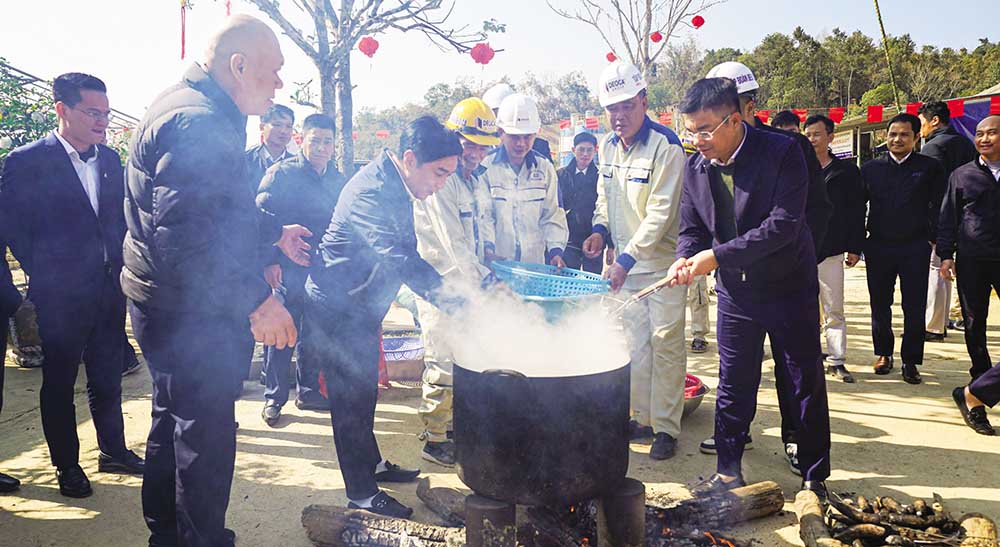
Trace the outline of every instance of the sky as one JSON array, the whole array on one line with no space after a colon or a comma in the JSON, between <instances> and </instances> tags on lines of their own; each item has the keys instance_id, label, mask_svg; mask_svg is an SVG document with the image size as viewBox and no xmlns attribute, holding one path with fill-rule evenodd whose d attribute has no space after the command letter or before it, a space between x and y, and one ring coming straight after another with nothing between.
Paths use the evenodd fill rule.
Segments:
<instances>
[{"instance_id":1,"label":"sky","mask_svg":"<svg viewBox=\"0 0 1000 547\"><path fill-rule=\"evenodd\" d=\"M180 0L49 0L45 1L1 0L4 24L0 36L0 56L19 69L47 79L64 72L79 71L94 74L107 82L112 107L139 118L155 95L179 79L186 66L198 59L210 34L226 20L223 0L196 0L187 17L187 59L180 60ZM485 67L475 64L468 55L439 51L420 34L391 32L376 37L381 45L372 60L356 51L352 57L355 107L379 108L420 101L429 86L466 77L490 83L508 74L515 82L526 72L554 76L581 69L593 86L606 63L608 48L593 30L579 22L564 20L552 12L542 0L457 0L452 21L478 28L484 19L494 18L507 25L507 33L491 36L491 47L503 50ZM702 49L729 47L751 50L766 35L775 32L789 33L798 25L814 36L822 36L837 27L849 32L859 30L874 37L879 35L872 0L729 0L702 13L707 23L699 30L682 30L673 40L693 38ZM909 33L918 45L931 44L956 48L977 46L979 37L1000 38L997 22L1000 6L995 0L964 0L947 5L962 5L966 17L960 21L946 12L943 3L930 0L881 0L880 7L889 34ZM288 38L280 37L286 62L281 74L287 86L278 92L276 101L286 103L295 83L315 78L315 67ZM233 12L264 16L245 0L232 0ZM580 0L551 0L556 6L573 8ZM288 11L296 10L291 0L281 1Z\"/></svg>"}]
</instances>

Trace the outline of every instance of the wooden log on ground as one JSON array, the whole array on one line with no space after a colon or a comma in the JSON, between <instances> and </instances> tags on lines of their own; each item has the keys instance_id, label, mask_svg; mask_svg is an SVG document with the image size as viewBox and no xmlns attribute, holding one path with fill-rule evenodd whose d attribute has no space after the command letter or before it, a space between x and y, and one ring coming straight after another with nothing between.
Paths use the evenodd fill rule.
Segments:
<instances>
[{"instance_id":1,"label":"wooden log on ground","mask_svg":"<svg viewBox=\"0 0 1000 547\"><path fill-rule=\"evenodd\" d=\"M976 513L970 513L962 516L959 520L961 529L965 532L965 539L961 542L961 547L998 547L998 532L996 523L983 515Z\"/></svg>"},{"instance_id":2,"label":"wooden log on ground","mask_svg":"<svg viewBox=\"0 0 1000 547\"><path fill-rule=\"evenodd\" d=\"M465 545L464 529L427 525L408 520L381 516L366 511L349 509L326 505L310 505L303 510L301 520L309 538L314 544L323 547L411 547L416 544L411 539L417 540L426 547L460 547Z\"/></svg>"},{"instance_id":3,"label":"wooden log on ground","mask_svg":"<svg viewBox=\"0 0 1000 547\"><path fill-rule=\"evenodd\" d=\"M647 506L647 522L655 521L661 526L680 529L695 528L703 530L717 530L730 527L734 524L768 516L780 511L784 504L784 497L779 485L771 481L765 481L734 489L721 495L684 500L671 507L661 508Z\"/></svg>"},{"instance_id":4,"label":"wooden log on ground","mask_svg":"<svg viewBox=\"0 0 1000 547\"><path fill-rule=\"evenodd\" d=\"M845 544L831 537L823 517L824 512L817 495L813 491L803 490L796 495L794 506L799 523L799 535L806 547L849 547Z\"/></svg>"},{"instance_id":5,"label":"wooden log on ground","mask_svg":"<svg viewBox=\"0 0 1000 547\"><path fill-rule=\"evenodd\" d=\"M417 496L426 506L443 520L447 526L465 526L465 500L466 494L456 488L446 487L431 487L429 478L425 477L418 480L416 492Z\"/></svg>"}]
</instances>

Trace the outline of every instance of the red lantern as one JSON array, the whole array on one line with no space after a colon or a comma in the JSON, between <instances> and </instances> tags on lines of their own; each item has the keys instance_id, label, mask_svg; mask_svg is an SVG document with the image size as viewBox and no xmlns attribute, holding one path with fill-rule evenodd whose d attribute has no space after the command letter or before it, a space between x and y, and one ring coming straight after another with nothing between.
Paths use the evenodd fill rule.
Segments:
<instances>
[{"instance_id":1,"label":"red lantern","mask_svg":"<svg viewBox=\"0 0 1000 547\"><path fill-rule=\"evenodd\" d=\"M488 43L478 43L470 51L470 55L476 63L486 65L493 59L495 52L489 45Z\"/></svg>"},{"instance_id":2,"label":"red lantern","mask_svg":"<svg viewBox=\"0 0 1000 547\"><path fill-rule=\"evenodd\" d=\"M361 39L359 43L358 48L363 54L371 58L376 52L379 47L379 42L371 36L366 36Z\"/></svg>"},{"instance_id":3,"label":"red lantern","mask_svg":"<svg viewBox=\"0 0 1000 547\"><path fill-rule=\"evenodd\" d=\"M650 40L655 43L659 43L663 39L663 35L658 31L656 31L650 35Z\"/></svg>"},{"instance_id":4,"label":"red lantern","mask_svg":"<svg viewBox=\"0 0 1000 547\"><path fill-rule=\"evenodd\" d=\"M617 60L616 56L613 52L609 52L606 54L606 58L608 62L613 62Z\"/></svg>"},{"instance_id":5,"label":"red lantern","mask_svg":"<svg viewBox=\"0 0 1000 547\"><path fill-rule=\"evenodd\" d=\"M387 130L378 130L375 134L376 138L381 139L388 139L391 133Z\"/></svg>"},{"instance_id":6,"label":"red lantern","mask_svg":"<svg viewBox=\"0 0 1000 547\"><path fill-rule=\"evenodd\" d=\"M697 15L692 18L691 23L694 28L698 29L705 24L705 20L702 16L698 15Z\"/></svg>"}]
</instances>

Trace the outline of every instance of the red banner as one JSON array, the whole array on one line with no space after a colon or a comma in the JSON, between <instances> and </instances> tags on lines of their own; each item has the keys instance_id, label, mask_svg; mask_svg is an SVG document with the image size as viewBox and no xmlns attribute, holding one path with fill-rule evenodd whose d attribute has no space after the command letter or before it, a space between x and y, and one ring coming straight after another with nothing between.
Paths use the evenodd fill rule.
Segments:
<instances>
[{"instance_id":1,"label":"red banner","mask_svg":"<svg viewBox=\"0 0 1000 547\"><path fill-rule=\"evenodd\" d=\"M964 99L956 99L947 101L947 103L949 110L949 114L951 118L960 117L964 115L964 109L965 103Z\"/></svg>"},{"instance_id":2,"label":"red banner","mask_svg":"<svg viewBox=\"0 0 1000 547\"><path fill-rule=\"evenodd\" d=\"M799 117L800 123L804 123L808 116L808 109L794 109L791 111Z\"/></svg>"},{"instance_id":3,"label":"red banner","mask_svg":"<svg viewBox=\"0 0 1000 547\"><path fill-rule=\"evenodd\" d=\"M560 120L559 125L560 129L567 129L571 127L571 121L567 119L562 119L564 120Z\"/></svg>"},{"instance_id":4,"label":"red banner","mask_svg":"<svg viewBox=\"0 0 1000 547\"><path fill-rule=\"evenodd\" d=\"M586 117L585 120L585 128L588 129L595 130L599 128L599 118L595 117Z\"/></svg>"},{"instance_id":5,"label":"red banner","mask_svg":"<svg viewBox=\"0 0 1000 547\"><path fill-rule=\"evenodd\" d=\"M872 106L868 106L867 111L867 123L877 123L883 121L883 105L874 105Z\"/></svg>"},{"instance_id":6,"label":"red banner","mask_svg":"<svg viewBox=\"0 0 1000 547\"><path fill-rule=\"evenodd\" d=\"M668 126L672 124L672 112L660 112L659 115L659 123L663 125Z\"/></svg>"},{"instance_id":7,"label":"red banner","mask_svg":"<svg viewBox=\"0 0 1000 547\"><path fill-rule=\"evenodd\" d=\"M912 103L908 103L905 110L907 114L918 115L919 109L925 104L921 102L914 102Z\"/></svg>"},{"instance_id":8,"label":"red banner","mask_svg":"<svg viewBox=\"0 0 1000 547\"><path fill-rule=\"evenodd\" d=\"M995 96L991 96L990 104L989 115L1000 115L1000 95Z\"/></svg>"},{"instance_id":9,"label":"red banner","mask_svg":"<svg viewBox=\"0 0 1000 547\"><path fill-rule=\"evenodd\" d=\"M771 110L757 110L755 114L756 118L760 120L761 122L766 124L768 122L770 115Z\"/></svg>"},{"instance_id":10,"label":"red banner","mask_svg":"<svg viewBox=\"0 0 1000 547\"><path fill-rule=\"evenodd\" d=\"M390 132L387 130L377 130L375 134L376 138L381 139L385 139L389 138Z\"/></svg>"},{"instance_id":11,"label":"red banner","mask_svg":"<svg viewBox=\"0 0 1000 547\"><path fill-rule=\"evenodd\" d=\"M838 124L842 122L845 114L845 107L833 107L828 110L828 116L833 122Z\"/></svg>"}]
</instances>

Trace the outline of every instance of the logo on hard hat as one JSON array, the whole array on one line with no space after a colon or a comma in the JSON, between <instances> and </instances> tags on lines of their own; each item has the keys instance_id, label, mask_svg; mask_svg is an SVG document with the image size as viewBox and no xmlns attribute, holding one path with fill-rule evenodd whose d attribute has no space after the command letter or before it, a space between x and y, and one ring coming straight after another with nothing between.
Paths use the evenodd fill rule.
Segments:
<instances>
[{"instance_id":1,"label":"logo on hard hat","mask_svg":"<svg viewBox=\"0 0 1000 547\"><path fill-rule=\"evenodd\" d=\"M755 76L751 73L747 73L745 74L741 74L735 77L735 81L737 85L742 84L753 81L755 81Z\"/></svg>"},{"instance_id":2,"label":"logo on hard hat","mask_svg":"<svg viewBox=\"0 0 1000 547\"><path fill-rule=\"evenodd\" d=\"M615 78L617 79L610 80L605 84L605 88L607 92L611 92L618 91L625 87L626 83L625 78Z\"/></svg>"},{"instance_id":3,"label":"logo on hard hat","mask_svg":"<svg viewBox=\"0 0 1000 547\"><path fill-rule=\"evenodd\" d=\"M493 120L478 118L477 121L477 128L483 131L490 132L496 132L496 122Z\"/></svg>"}]
</instances>

